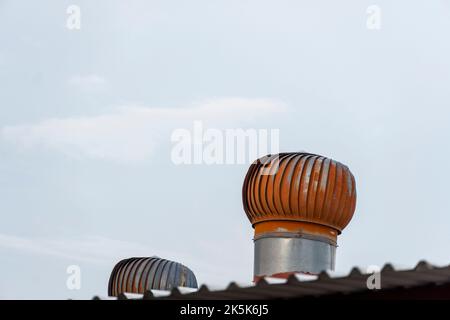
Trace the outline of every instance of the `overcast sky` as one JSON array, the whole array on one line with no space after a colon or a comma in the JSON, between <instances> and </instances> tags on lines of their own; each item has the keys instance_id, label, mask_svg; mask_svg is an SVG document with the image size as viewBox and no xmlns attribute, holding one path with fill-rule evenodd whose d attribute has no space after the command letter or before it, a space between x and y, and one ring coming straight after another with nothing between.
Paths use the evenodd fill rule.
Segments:
<instances>
[{"instance_id":1,"label":"overcast sky","mask_svg":"<svg viewBox=\"0 0 450 320\"><path fill-rule=\"evenodd\" d=\"M347 164L356 177L358 198L355 216L338 240L336 271L346 273L354 266L382 265L387 262L410 268L423 258L438 264L450 264L449 140L450 136L450 4L449 0L419 1L314 0L290 1L233 0L221 1L36 1L0 0L0 215L0 298L91 298L95 295L106 295L108 277L115 263L125 257L155 255L184 263L194 271L200 284L223 286L232 281L251 282L253 266L253 230L242 208L241 187L248 165L175 165L171 160L171 133L178 128L192 129L194 120L200 120L210 128L279 129L281 151L306 151L327 156ZM66 268L71 265L81 266L81 290L68 290ZM74 4L81 8L81 29L67 29L67 6ZM381 11L380 30L367 28L367 7L376 4Z\"/></svg>"}]
</instances>

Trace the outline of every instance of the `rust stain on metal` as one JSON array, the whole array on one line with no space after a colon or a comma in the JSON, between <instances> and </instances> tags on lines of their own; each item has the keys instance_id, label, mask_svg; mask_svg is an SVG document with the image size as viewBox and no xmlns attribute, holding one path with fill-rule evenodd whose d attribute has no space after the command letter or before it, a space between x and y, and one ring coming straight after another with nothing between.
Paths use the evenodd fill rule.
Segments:
<instances>
[{"instance_id":1,"label":"rust stain on metal","mask_svg":"<svg viewBox=\"0 0 450 320\"><path fill-rule=\"evenodd\" d=\"M297 236L306 235L312 235L324 237L331 241L333 243L337 243L337 238L338 232L333 228L323 225L300 221L278 220L280 221L274 220L270 221L265 221L259 222L254 225L255 233L255 237L258 237L260 235L269 233L273 234L280 233L291 233L299 235Z\"/></svg>"}]
</instances>

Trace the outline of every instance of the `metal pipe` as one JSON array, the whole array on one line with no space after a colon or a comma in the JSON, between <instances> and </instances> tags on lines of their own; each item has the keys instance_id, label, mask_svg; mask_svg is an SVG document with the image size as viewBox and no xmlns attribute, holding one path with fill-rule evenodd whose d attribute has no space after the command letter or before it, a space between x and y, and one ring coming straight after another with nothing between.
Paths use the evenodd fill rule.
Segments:
<instances>
[{"instance_id":1,"label":"metal pipe","mask_svg":"<svg viewBox=\"0 0 450 320\"><path fill-rule=\"evenodd\" d=\"M317 274L325 270L334 270L335 260L336 245L329 241L322 239L306 236L300 237L296 234L286 234L282 235L265 234L254 239L254 280L256 281L260 278L265 276L280 277L286 277L293 273L300 273Z\"/></svg>"}]
</instances>

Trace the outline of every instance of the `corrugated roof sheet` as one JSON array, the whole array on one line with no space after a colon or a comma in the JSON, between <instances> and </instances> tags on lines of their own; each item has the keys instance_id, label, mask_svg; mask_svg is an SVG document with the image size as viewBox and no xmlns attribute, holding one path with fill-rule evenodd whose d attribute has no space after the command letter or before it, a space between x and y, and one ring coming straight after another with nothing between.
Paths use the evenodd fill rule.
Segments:
<instances>
[{"instance_id":1,"label":"corrugated roof sheet","mask_svg":"<svg viewBox=\"0 0 450 320\"><path fill-rule=\"evenodd\" d=\"M228 299L232 300L249 299L291 299L319 297L354 293L368 291L367 280L372 273L363 273L355 266L347 276L335 276L331 273L323 272L317 276L293 275L286 280L270 278L264 278L255 285L242 287L231 281L226 289L213 291L203 284L198 290L190 288L175 288L170 291L151 290L142 295L122 293L117 299L172 299L207 300ZM412 288L429 285L435 285L450 284L450 266L440 267L434 266L422 260L413 269L397 270L391 264L387 264L380 270L381 287L378 291L400 288ZM93 299L101 299L99 296Z\"/></svg>"}]
</instances>

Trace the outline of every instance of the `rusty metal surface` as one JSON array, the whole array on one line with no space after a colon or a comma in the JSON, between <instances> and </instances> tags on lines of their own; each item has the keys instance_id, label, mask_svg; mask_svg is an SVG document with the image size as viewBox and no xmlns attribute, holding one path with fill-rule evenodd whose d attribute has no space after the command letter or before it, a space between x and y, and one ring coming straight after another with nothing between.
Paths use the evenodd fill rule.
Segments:
<instances>
[{"instance_id":1,"label":"rusty metal surface","mask_svg":"<svg viewBox=\"0 0 450 320\"><path fill-rule=\"evenodd\" d=\"M425 261L420 261L414 269L400 270L394 269L391 264L386 264L380 272L381 286L380 290L368 290L367 285L368 277L372 274L363 274L357 267L353 268L347 276L336 277L331 273L323 272L312 280L304 281L297 275L291 275L280 283L279 279L273 284L271 278L260 280L256 285L248 287L241 287L232 281L225 290L212 291L203 284L198 291L185 293L181 289L175 288L163 295L147 291L138 299L184 299L188 300L255 299L288 299L339 297L357 295L370 297L371 294L382 294L398 293L394 290L402 290L406 293L402 297L408 297L408 292L419 291L424 287L431 288L431 292L450 286L450 266L440 267L433 266ZM119 299L131 298L122 294Z\"/></svg>"},{"instance_id":2,"label":"rusty metal surface","mask_svg":"<svg viewBox=\"0 0 450 320\"><path fill-rule=\"evenodd\" d=\"M170 290L177 287L186 287L197 288L197 281L193 272L185 266L179 263L155 257L146 258L142 257L139 258L130 258L122 260L116 264L110 276L108 287L108 296L117 296L124 292L133 293L143 293L151 289L162 290Z\"/></svg>"},{"instance_id":3,"label":"rusty metal surface","mask_svg":"<svg viewBox=\"0 0 450 320\"><path fill-rule=\"evenodd\" d=\"M282 220L307 222L330 227L340 233L350 221L355 210L356 202L356 186L355 179L347 166L334 160L318 155L306 153L279 153L278 170L274 169L275 174L267 175L267 165L258 160L250 166L244 181L242 193L244 209L253 226L261 222Z\"/></svg>"}]
</instances>

